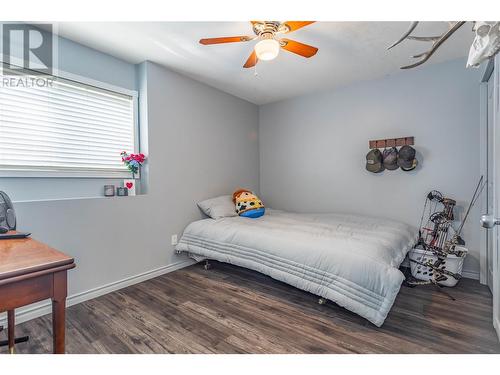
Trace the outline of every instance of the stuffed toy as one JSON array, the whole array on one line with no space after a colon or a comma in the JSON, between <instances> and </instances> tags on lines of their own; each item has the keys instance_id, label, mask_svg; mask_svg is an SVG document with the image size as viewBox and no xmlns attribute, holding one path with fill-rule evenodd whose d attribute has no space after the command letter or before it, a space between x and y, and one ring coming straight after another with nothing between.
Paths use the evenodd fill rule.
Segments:
<instances>
[{"instance_id":1,"label":"stuffed toy","mask_svg":"<svg viewBox=\"0 0 500 375\"><path fill-rule=\"evenodd\" d=\"M236 206L236 211L239 216L251 218L257 218L262 216L265 212L265 208L261 200L254 194L250 191L246 189L239 189L233 193L233 201Z\"/></svg>"}]
</instances>

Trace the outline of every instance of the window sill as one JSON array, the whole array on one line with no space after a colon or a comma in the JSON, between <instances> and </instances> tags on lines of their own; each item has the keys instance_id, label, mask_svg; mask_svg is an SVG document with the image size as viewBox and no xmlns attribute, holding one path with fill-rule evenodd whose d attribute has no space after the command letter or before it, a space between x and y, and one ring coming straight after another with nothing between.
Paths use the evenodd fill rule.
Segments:
<instances>
[{"instance_id":1,"label":"window sill","mask_svg":"<svg viewBox=\"0 0 500 375\"><path fill-rule=\"evenodd\" d=\"M135 194L137 195L122 196L104 197L106 196L83 197L79 197L57 198L35 199L21 200L12 201L13 204L38 203L49 202L76 201L87 200L110 200L112 201L118 199L137 198L146 196L148 194Z\"/></svg>"},{"instance_id":2,"label":"window sill","mask_svg":"<svg viewBox=\"0 0 500 375\"><path fill-rule=\"evenodd\" d=\"M33 177L24 176L17 178L0 178L0 189L6 192L10 196L12 201L19 202L63 201L68 200L95 199L108 198L104 196L104 187L107 185L114 185L115 189L123 186L126 181L132 180L130 176L118 178L104 178L100 177L94 178L69 178L65 177L55 178ZM136 191L136 195L141 195L147 193L147 183L137 178L135 179Z\"/></svg>"},{"instance_id":3,"label":"window sill","mask_svg":"<svg viewBox=\"0 0 500 375\"><path fill-rule=\"evenodd\" d=\"M70 171L48 170L32 170L10 169L2 169L0 172L0 178L90 178L97 179L95 178L104 179L132 179L132 173L121 171L109 171L105 172L99 171ZM140 179L140 175L136 174L134 179L139 180Z\"/></svg>"}]
</instances>

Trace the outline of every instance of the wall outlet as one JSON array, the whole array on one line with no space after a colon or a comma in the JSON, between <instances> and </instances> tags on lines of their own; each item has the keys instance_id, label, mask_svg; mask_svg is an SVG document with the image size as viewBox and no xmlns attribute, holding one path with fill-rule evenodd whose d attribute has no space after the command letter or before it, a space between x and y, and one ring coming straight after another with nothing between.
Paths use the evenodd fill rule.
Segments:
<instances>
[{"instance_id":1,"label":"wall outlet","mask_svg":"<svg viewBox=\"0 0 500 375\"><path fill-rule=\"evenodd\" d=\"M178 241L177 234L175 234L171 236L171 245L177 245Z\"/></svg>"}]
</instances>

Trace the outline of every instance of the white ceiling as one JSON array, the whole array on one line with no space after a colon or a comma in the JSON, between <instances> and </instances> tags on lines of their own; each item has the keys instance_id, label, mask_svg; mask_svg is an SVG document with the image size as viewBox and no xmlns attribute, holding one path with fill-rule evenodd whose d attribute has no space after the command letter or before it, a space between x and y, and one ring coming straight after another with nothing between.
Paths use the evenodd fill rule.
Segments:
<instances>
[{"instance_id":1,"label":"white ceiling","mask_svg":"<svg viewBox=\"0 0 500 375\"><path fill-rule=\"evenodd\" d=\"M275 60L257 63L256 70L242 68L256 41L206 46L198 44L199 38L241 35L253 35L250 23L244 22L114 22L100 23L78 22L64 22L58 24L58 33L62 36L135 64L147 60L152 61L256 104L263 104L311 92L348 84L356 81L373 79L399 71L399 67L410 62L410 56L428 49L428 43L412 41L407 41L389 51L385 48L398 38L408 28L409 22L318 22L290 34L286 37L318 47L320 51L309 60L283 50ZM473 38L470 25L466 24L440 48L426 65L466 56ZM416 30L415 35L438 35L448 27L445 22L422 22Z\"/></svg>"}]
</instances>

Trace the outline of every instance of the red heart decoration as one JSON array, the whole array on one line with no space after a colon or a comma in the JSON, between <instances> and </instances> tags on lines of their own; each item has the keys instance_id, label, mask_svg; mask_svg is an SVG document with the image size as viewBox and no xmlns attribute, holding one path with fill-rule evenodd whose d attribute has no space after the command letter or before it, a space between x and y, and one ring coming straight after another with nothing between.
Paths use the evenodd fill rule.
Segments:
<instances>
[{"instance_id":1,"label":"red heart decoration","mask_svg":"<svg viewBox=\"0 0 500 375\"><path fill-rule=\"evenodd\" d=\"M133 187L133 183L131 182L127 182L126 185L127 188L130 189Z\"/></svg>"}]
</instances>

